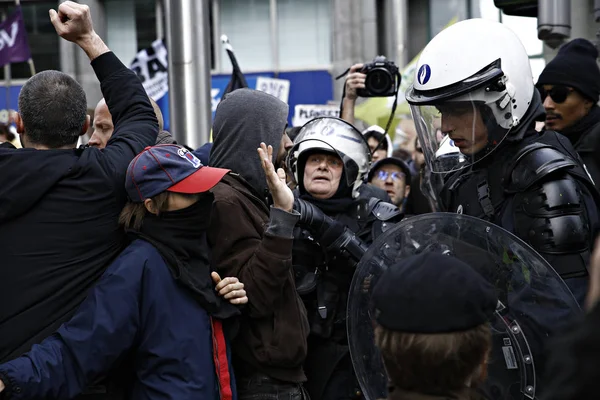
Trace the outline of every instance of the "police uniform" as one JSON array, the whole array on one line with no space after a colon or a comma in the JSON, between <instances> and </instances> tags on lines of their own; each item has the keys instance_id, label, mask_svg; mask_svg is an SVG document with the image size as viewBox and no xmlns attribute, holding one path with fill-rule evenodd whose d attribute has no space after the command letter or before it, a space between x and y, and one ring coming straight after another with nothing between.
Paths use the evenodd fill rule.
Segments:
<instances>
[{"instance_id":1,"label":"police uniform","mask_svg":"<svg viewBox=\"0 0 600 400\"><path fill-rule=\"evenodd\" d=\"M388 267L376 283L372 293L373 314L377 324L386 329L392 331L425 335L464 332L484 324L492 318L498 302L494 287L475 270L459 259L438 253L430 252L410 256ZM449 391L439 392L429 387L419 387L417 382L411 383L410 387L400 387L391 376L388 391L388 400L442 400L446 399L469 400L484 398L477 390L466 386L460 391ZM386 354L384 359L393 360L397 357L403 357L403 354Z\"/></svg>"}]
</instances>

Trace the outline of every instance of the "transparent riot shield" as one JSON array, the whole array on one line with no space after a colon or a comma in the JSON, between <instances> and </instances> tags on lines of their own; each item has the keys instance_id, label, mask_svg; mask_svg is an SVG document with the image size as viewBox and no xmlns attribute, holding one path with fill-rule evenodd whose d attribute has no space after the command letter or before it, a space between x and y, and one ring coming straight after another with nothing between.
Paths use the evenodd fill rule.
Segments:
<instances>
[{"instance_id":1,"label":"transparent riot shield","mask_svg":"<svg viewBox=\"0 0 600 400\"><path fill-rule=\"evenodd\" d=\"M380 354L374 344L373 323L370 300L371 293L383 271L405 257L424 252L437 252L451 255L469 264L496 287L499 300L498 306L491 324L493 335L493 348L488 369L488 377L481 389L489 399L535 399L544 391L540 385L540 375L545 364L543 347L549 337L562 328L580 311L578 304L565 284L551 266L536 252L517 237L497 226L470 216L446 213L433 213L413 217L402 221L379 237L370 247L359 263L351 286L348 305L348 335L352 361L363 392L367 400L386 398L387 390L387 378Z\"/></svg>"}]
</instances>

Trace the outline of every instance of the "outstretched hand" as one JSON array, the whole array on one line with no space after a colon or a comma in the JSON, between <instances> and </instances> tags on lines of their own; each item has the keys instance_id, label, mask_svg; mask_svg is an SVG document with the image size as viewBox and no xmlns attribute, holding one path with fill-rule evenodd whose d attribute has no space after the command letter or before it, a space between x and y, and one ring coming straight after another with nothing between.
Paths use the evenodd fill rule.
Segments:
<instances>
[{"instance_id":1,"label":"outstretched hand","mask_svg":"<svg viewBox=\"0 0 600 400\"><path fill-rule=\"evenodd\" d=\"M261 143L260 148L256 149L261 160L261 164L265 173L269 189L273 198L274 206L275 207L291 213L294 202L294 197L293 193L286 183L286 175L284 170L280 168L276 171L272 161L273 153L273 149L271 145L267 147L265 143Z\"/></svg>"}]
</instances>

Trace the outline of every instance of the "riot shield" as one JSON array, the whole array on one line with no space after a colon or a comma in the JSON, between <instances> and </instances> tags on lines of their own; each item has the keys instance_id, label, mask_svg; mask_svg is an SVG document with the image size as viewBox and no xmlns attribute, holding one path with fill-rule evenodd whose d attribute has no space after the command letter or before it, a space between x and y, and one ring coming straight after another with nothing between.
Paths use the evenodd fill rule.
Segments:
<instances>
[{"instance_id":1,"label":"riot shield","mask_svg":"<svg viewBox=\"0 0 600 400\"><path fill-rule=\"evenodd\" d=\"M374 344L373 323L370 300L371 293L383 271L403 258L423 252L437 252L451 255L469 264L496 287L499 303L491 324L493 335L493 348L488 369L488 378L480 389L490 399L535 399L544 389L538 386L545 359L543 348L549 336L561 329L580 311L578 304L565 284L551 266L536 252L523 241L500 227L470 216L447 213L432 213L413 217L402 221L379 237L370 247L358 264L349 293L348 310L348 335L352 361L363 392L367 400L386 398L387 390L387 378L380 354Z\"/></svg>"}]
</instances>

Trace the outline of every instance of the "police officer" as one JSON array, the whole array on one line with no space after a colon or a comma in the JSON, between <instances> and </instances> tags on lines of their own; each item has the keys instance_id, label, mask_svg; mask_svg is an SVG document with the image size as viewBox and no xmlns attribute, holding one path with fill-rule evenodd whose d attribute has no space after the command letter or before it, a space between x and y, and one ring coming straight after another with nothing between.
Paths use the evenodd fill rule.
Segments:
<instances>
[{"instance_id":1,"label":"police officer","mask_svg":"<svg viewBox=\"0 0 600 400\"><path fill-rule=\"evenodd\" d=\"M381 353L390 384L388 391L388 400L413 399L441 399L473 400L482 397L475 389L486 377L489 354L492 347L492 335L489 322L494 313L498 300L494 287L469 265L451 256L433 252L409 256L392 265L382 274L373 290L372 299L375 322L375 342Z\"/></svg>"},{"instance_id":2,"label":"police officer","mask_svg":"<svg viewBox=\"0 0 600 400\"><path fill-rule=\"evenodd\" d=\"M297 196L303 201L314 207L368 245L378 235L403 217L397 207L377 199L359 197L359 191L369 167L370 151L366 141L359 131L350 124L338 118L317 118L303 126L288 157L288 168L293 174L298 185ZM306 306L310 324L308 354L305 369L308 379L306 387L312 399L357 399L362 397L353 369L349 354L346 330L346 313L347 295L357 261L340 254L341 247L347 240L337 240L345 236L328 231L332 240L328 242L311 230L297 227L292 255L296 280L296 287Z\"/></svg>"},{"instance_id":3,"label":"police officer","mask_svg":"<svg viewBox=\"0 0 600 400\"><path fill-rule=\"evenodd\" d=\"M577 154L567 139L553 131L536 132L533 125L544 113L538 92L534 88L528 56L518 37L504 25L479 19L472 19L455 24L438 34L424 49L418 61L415 80L406 95L414 117L426 160L434 176L435 192L443 210L467 214L488 220L517 235L544 256L566 282L580 303L584 298L588 281L586 268L593 239L592 232L598 220L598 195ZM443 138L438 142L435 127L440 119Z\"/></svg>"}]
</instances>

